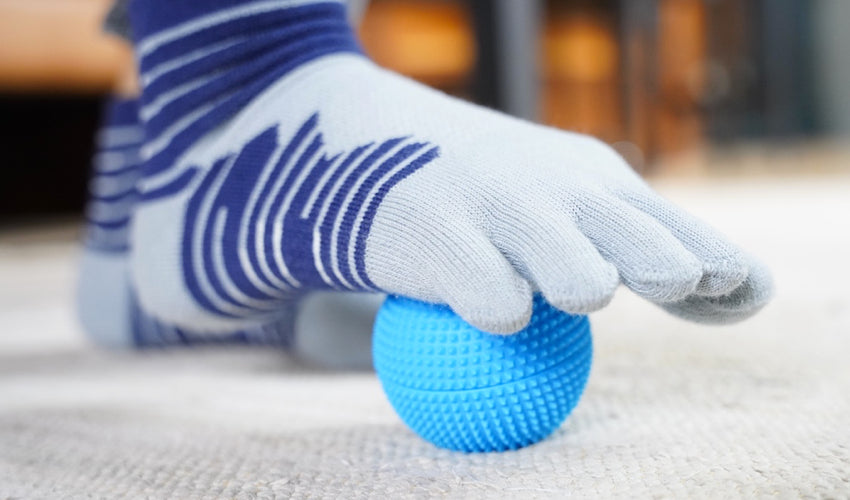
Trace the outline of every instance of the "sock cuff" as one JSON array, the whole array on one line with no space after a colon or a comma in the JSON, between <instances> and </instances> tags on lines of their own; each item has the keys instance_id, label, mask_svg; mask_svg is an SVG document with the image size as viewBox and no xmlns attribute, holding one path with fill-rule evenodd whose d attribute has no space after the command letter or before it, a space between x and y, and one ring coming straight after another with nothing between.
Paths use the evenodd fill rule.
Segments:
<instances>
[{"instance_id":1,"label":"sock cuff","mask_svg":"<svg viewBox=\"0 0 850 500\"><path fill-rule=\"evenodd\" d=\"M111 151L132 150L137 152L143 141L143 130L139 117L140 102L139 98L134 98L111 95L103 101L101 108L100 128L96 136L96 144L99 153ZM103 170L96 164L93 172L97 173Z\"/></svg>"},{"instance_id":2,"label":"sock cuff","mask_svg":"<svg viewBox=\"0 0 850 500\"><path fill-rule=\"evenodd\" d=\"M139 102L137 98L130 98L118 96L111 96L104 102L101 113L101 124L110 127L134 127L139 125Z\"/></svg>"},{"instance_id":3,"label":"sock cuff","mask_svg":"<svg viewBox=\"0 0 850 500\"><path fill-rule=\"evenodd\" d=\"M212 32L220 41L222 37L250 32L251 29L261 29L287 19L295 19L307 12L316 11L332 14L341 12L344 20L347 6L341 0L139 0L132 0L129 9L129 16L139 58L147 56L166 46L185 38Z\"/></svg>"},{"instance_id":4,"label":"sock cuff","mask_svg":"<svg viewBox=\"0 0 850 500\"><path fill-rule=\"evenodd\" d=\"M145 176L153 176L167 170L182 153L200 137L234 115L265 89L294 69L323 56L342 53L363 54L347 20L345 4L339 0L134 0L130 7L130 17L136 39L135 50L139 61L143 95L139 114L145 130Z\"/></svg>"},{"instance_id":5,"label":"sock cuff","mask_svg":"<svg viewBox=\"0 0 850 500\"><path fill-rule=\"evenodd\" d=\"M139 99L111 96L103 102L101 127L96 137L97 151L93 159L89 187L89 196L86 211L87 229L84 242L87 248L103 252L126 252L128 248L128 228L132 211L137 199L136 183L141 174L141 165L139 153L143 138L143 131L138 118Z\"/></svg>"}]
</instances>

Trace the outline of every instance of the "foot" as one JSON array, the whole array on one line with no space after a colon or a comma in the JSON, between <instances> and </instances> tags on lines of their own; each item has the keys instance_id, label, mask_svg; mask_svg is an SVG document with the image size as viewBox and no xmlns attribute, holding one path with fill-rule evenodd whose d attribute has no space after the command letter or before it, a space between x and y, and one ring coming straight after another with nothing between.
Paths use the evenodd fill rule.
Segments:
<instances>
[{"instance_id":1,"label":"foot","mask_svg":"<svg viewBox=\"0 0 850 500\"><path fill-rule=\"evenodd\" d=\"M769 298L770 275L717 232L655 194L611 148L592 138L532 124L452 98L377 67L359 53L338 2L289 1L276 3L222 0L214 13L202 1L175 13L165 0L138 0L131 12L144 85L142 114L146 129L144 193L132 234L136 245L131 268L142 304L156 316L182 326L227 330L274 315L287 302L311 290L379 291L447 304L476 327L495 333L514 333L529 321L533 291L540 291L551 304L570 313L589 313L607 305L619 284L680 316L707 323L740 320L756 312Z\"/></svg>"},{"instance_id":2,"label":"foot","mask_svg":"<svg viewBox=\"0 0 850 500\"><path fill-rule=\"evenodd\" d=\"M98 153L94 158L87 211L87 227L80 265L77 295L77 311L85 332L94 343L105 348L156 347L218 343L245 343L265 345L288 346L293 338L294 306L282 307L280 316L276 321L235 331L219 332L206 332L191 328L180 328L153 318L138 306L129 272L130 241L128 236L138 198L137 184L141 176L139 156L143 132L138 116L138 102L134 99L114 98L105 103L104 124L97 137Z\"/></svg>"}]
</instances>

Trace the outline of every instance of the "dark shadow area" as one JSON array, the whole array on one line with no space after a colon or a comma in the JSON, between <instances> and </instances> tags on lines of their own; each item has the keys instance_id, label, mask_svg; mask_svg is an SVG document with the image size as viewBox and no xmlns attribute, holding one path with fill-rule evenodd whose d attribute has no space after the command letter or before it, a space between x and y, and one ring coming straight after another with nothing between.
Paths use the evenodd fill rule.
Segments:
<instances>
[{"instance_id":1,"label":"dark shadow area","mask_svg":"<svg viewBox=\"0 0 850 500\"><path fill-rule=\"evenodd\" d=\"M99 117L100 101L99 96L74 96L14 95L0 95L0 147L3 153L3 164L0 170L0 224L5 225L18 223L34 217L81 212L85 201L85 193L90 159L93 151L93 139Z\"/></svg>"}]
</instances>

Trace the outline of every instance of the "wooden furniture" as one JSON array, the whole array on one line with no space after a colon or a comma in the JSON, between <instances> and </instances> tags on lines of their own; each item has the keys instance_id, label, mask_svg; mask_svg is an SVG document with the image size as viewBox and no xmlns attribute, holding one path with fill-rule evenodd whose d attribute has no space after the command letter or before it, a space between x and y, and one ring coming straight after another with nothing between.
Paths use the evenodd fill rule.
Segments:
<instances>
[{"instance_id":1,"label":"wooden furniture","mask_svg":"<svg viewBox=\"0 0 850 500\"><path fill-rule=\"evenodd\" d=\"M107 91L113 87L123 71L133 61L130 47L116 37L104 33L100 26L110 2L109 0L0 0L0 92L61 92L94 93Z\"/></svg>"}]
</instances>

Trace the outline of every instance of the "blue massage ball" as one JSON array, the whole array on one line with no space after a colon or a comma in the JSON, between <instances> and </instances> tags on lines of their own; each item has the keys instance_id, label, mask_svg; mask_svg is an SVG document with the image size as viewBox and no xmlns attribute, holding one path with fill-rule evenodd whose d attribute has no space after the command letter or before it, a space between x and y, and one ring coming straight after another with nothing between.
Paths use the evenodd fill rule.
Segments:
<instances>
[{"instance_id":1,"label":"blue massage ball","mask_svg":"<svg viewBox=\"0 0 850 500\"><path fill-rule=\"evenodd\" d=\"M567 314L554 308L539 296L535 297L532 317L528 326L516 334L503 336L483 332L466 323L447 306L431 304L397 296L389 296L379 311L374 328L373 357L376 371L390 402L403 421L421 437L440 447L465 452L485 452L517 449L540 441L556 430L575 406L586 385L592 360L592 341L587 317Z\"/></svg>"}]
</instances>

